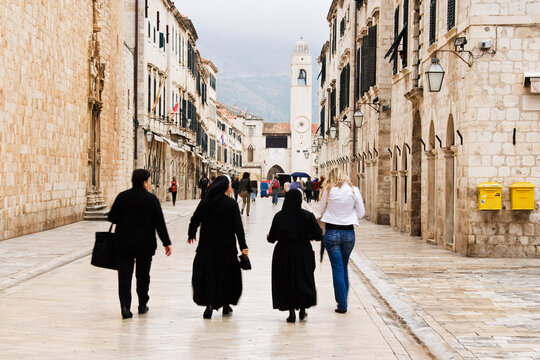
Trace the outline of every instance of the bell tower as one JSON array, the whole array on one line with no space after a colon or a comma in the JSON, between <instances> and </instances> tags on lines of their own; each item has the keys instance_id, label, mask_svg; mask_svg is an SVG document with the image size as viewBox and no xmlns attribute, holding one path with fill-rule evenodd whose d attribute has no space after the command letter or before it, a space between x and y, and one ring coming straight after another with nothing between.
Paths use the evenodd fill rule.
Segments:
<instances>
[{"instance_id":1,"label":"bell tower","mask_svg":"<svg viewBox=\"0 0 540 360\"><path fill-rule=\"evenodd\" d=\"M292 171L301 171L309 174L311 170L311 155L306 159L305 151L309 152L311 146L312 112L312 60L308 43L301 38L294 46L291 63L290 100L290 117L291 139L291 159Z\"/></svg>"}]
</instances>

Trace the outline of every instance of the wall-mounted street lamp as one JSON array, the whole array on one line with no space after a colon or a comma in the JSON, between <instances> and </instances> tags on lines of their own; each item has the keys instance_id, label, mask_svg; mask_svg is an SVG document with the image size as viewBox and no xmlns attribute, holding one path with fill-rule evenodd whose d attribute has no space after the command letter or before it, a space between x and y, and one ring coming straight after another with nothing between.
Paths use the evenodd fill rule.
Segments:
<instances>
[{"instance_id":1,"label":"wall-mounted street lamp","mask_svg":"<svg viewBox=\"0 0 540 360\"><path fill-rule=\"evenodd\" d=\"M335 139L337 134L337 130L335 126L331 126L329 130L330 135L331 139Z\"/></svg>"},{"instance_id":2,"label":"wall-mounted street lamp","mask_svg":"<svg viewBox=\"0 0 540 360\"><path fill-rule=\"evenodd\" d=\"M324 137L321 135L319 135L317 139L317 140L319 147L323 147L322 146L324 142Z\"/></svg>"},{"instance_id":3,"label":"wall-mounted street lamp","mask_svg":"<svg viewBox=\"0 0 540 360\"><path fill-rule=\"evenodd\" d=\"M147 141L147 142L151 143L154 137L154 133L153 135L152 131L148 130L145 133L145 134Z\"/></svg>"},{"instance_id":4,"label":"wall-mounted street lamp","mask_svg":"<svg viewBox=\"0 0 540 360\"><path fill-rule=\"evenodd\" d=\"M312 146L312 152L315 153L318 151L318 146L316 141L314 139Z\"/></svg>"},{"instance_id":5,"label":"wall-mounted street lamp","mask_svg":"<svg viewBox=\"0 0 540 360\"><path fill-rule=\"evenodd\" d=\"M181 147L182 147L183 143L183 139L181 138L180 137L177 141L178 146Z\"/></svg>"},{"instance_id":6,"label":"wall-mounted street lamp","mask_svg":"<svg viewBox=\"0 0 540 360\"><path fill-rule=\"evenodd\" d=\"M309 151L305 150L304 153L305 159L308 159L309 157Z\"/></svg>"},{"instance_id":7,"label":"wall-mounted street lamp","mask_svg":"<svg viewBox=\"0 0 540 360\"><path fill-rule=\"evenodd\" d=\"M362 113L360 109L357 109L353 115L354 121L356 127L361 127L363 123L364 118L364 114Z\"/></svg>"},{"instance_id":8,"label":"wall-mounted street lamp","mask_svg":"<svg viewBox=\"0 0 540 360\"><path fill-rule=\"evenodd\" d=\"M439 92L441 89L443 80L445 73L444 69L442 67L439 62L439 59L435 56L432 60L431 64L426 72L428 83L428 87L430 92Z\"/></svg>"}]
</instances>

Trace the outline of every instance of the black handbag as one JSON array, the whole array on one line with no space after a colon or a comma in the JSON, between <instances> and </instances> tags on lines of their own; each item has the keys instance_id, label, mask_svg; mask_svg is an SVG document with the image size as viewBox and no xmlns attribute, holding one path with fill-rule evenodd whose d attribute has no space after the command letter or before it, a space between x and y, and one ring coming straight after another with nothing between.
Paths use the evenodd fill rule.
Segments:
<instances>
[{"instance_id":1,"label":"black handbag","mask_svg":"<svg viewBox=\"0 0 540 360\"><path fill-rule=\"evenodd\" d=\"M96 232L95 235L96 239L92 254L91 264L97 267L105 268L114 270L118 270L115 253L114 238L115 234L111 232L113 225L112 223L108 232Z\"/></svg>"},{"instance_id":2,"label":"black handbag","mask_svg":"<svg viewBox=\"0 0 540 360\"><path fill-rule=\"evenodd\" d=\"M239 263L242 270L252 270L251 263L248 256L244 254L243 254L239 256Z\"/></svg>"}]
</instances>

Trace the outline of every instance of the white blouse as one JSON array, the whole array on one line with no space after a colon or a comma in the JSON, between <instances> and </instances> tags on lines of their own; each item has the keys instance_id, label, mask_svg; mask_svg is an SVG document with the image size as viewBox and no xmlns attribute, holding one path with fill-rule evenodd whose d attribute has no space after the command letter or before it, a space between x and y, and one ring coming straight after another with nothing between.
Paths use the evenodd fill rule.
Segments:
<instances>
[{"instance_id":1,"label":"white blouse","mask_svg":"<svg viewBox=\"0 0 540 360\"><path fill-rule=\"evenodd\" d=\"M332 187L329 195L327 190L324 191L319 203L320 208L319 209L322 216L321 220L325 223L328 223L338 225L358 225L359 223L358 219L363 217L365 214L365 209L362 197L358 188L356 187L352 187L348 184L344 183L341 188L337 187Z\"/></svg>"}]
</instances>

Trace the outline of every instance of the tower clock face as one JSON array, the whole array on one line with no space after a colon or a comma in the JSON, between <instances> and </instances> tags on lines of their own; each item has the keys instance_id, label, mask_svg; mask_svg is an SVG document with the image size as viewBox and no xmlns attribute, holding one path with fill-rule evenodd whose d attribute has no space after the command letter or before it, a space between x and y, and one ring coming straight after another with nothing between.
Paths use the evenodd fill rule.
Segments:
<instances>
[{"instance_id":1,"label":"tower clock face","mask_svg":"<svg viewBox=\"0 0 540 360\"><path fill-rule=\"evenodd\" d=\"M300 118L295 119L294 123L294 127L297 132L302 133L306 132L309 128L309 123L307 119L302 117Z\"/></svg>"}]
</instances>

